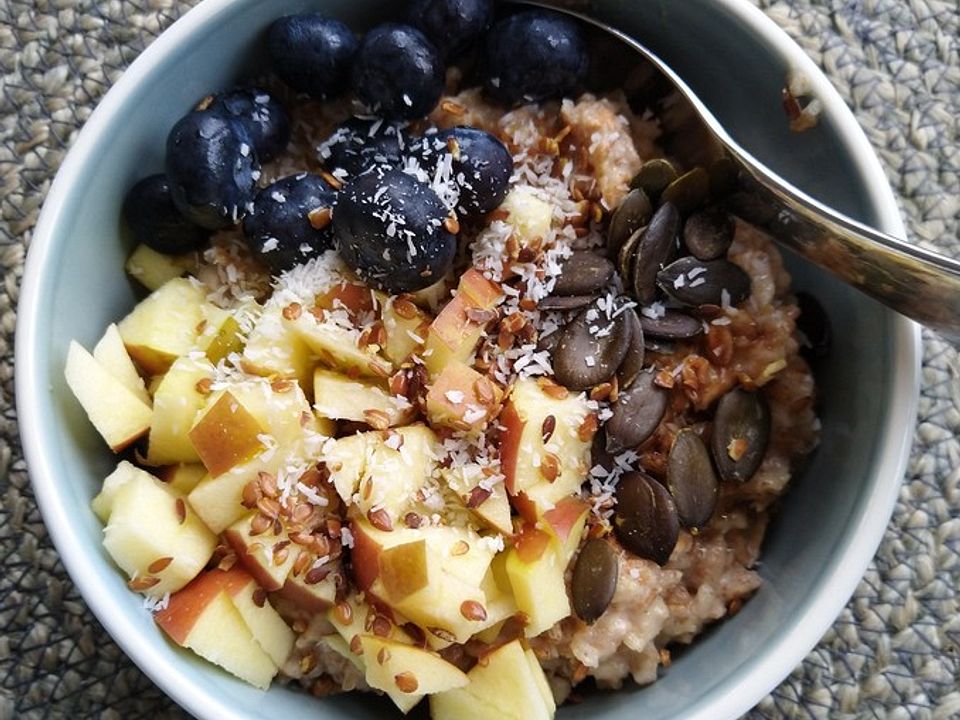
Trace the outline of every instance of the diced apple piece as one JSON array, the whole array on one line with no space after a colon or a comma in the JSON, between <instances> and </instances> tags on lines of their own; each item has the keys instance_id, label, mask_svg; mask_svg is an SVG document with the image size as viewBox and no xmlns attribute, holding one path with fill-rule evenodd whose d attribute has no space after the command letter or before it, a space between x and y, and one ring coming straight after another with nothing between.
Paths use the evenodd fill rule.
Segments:
<instances>
[{"instance_id":1,"label":"diced apple piece","mask_svg":"<svg viewBox=\"0 0 960 720\"><path fill-rule=\"evenodd\" d=\"M199 463L183 463L156 468L155 472L156 476L175 490L187 496L208 474L205 467Z\"/></svg>"},{"instance_id":2,"label":"diced apple piece","mask_svg":"<svg viewBox=\"0 0 960 720\"><path fill-rule=\"evenodd\" d=\"M364 376L383 378L389 377L393 371L393 364L369 348L361 349L358 345L359 333L328 322L319 322L312 313L304 312L297 317L283 320L285 326L296 334L309 348L325 366L349 373L358 373Z\"/></svg>"},{"instance_id":3,"label":"diced apple piece","mask_svg":"<svg viewBox=\"0 0 960 720\"><path fill-rule=\"evenodd\" d=\"M329 574L317 582L313 582L311 576L306 572L298 576L291 573L286 579L283 586L276 594L307 613L314 614L324 612L336 603L337 587L334 574Z\"/></svg>"},{"instance_id":4,"label":"diced apple piece","mask_svg":"<svg viewBox=\"0 0 960 720\"><path fill-rule=\"evenodd\" d=\"M320 416L331 419L370 423L387 427L406 424L412 419L414 409L411 403L404 398L393 396L371 382L351 379L338 373L317 367L314 373L314 409Z\"/></svg>"},{"instance_id":5,"label":"diced apple piece","mask_svg":"<svg viewBox=\"0 0 960 720\"><path fill-rule=\"evenodd\" d=\"M213 479L249 459L265 448L261 436L267 432L255 416L228 390L217 394L215 401L210 403L189 432L189 439Z\"/></svg>"},{"instance_id":6,"label":"diced apple piece","mask_svg":"<svg viewBox=\"0 0 960 720\"><path fill-rule=\"evenodd\" d=\"M314 363L310 349L301 337L284 323L283 316L286 306L272 298L265 305L247 339L243 352L243 367L248 372L268 377L294 377L303 388L309 388Z\"/></svg>"},{"instance_id":7,"label":"diced apple piece","mask_svg":"<svg viewBox=\"0 0 960 720\"><path fill-rule=\"evenodd\" d=\"M533 504L540 514L553 507L563 498L577 493L590 467L590 439L581 439L580 429L590 412L585 395L571 393L564 397L554 397L546 393L537 381L527 378L517 381L500 418L501 424L506 428L501 441L501 464L508 490L514 496L523 496L517 504L518 509L530 520L529 504ZM544 429L549 426L553 428L548 434Z\"/></svg>"},{"instance_id":8,"label":"diced apple piece","mask_svg":"<svg viewBox=\"0 0 960 720\"><path fill-rule=\"evenodd\" d=\"M463 431L482 430L490 419L498 413L503 394L500 388L489 378L463 363L454 362L447 365L433 381L429 388L426 398L426 413L431 424L449 427Z\"/></svg>"},{"instance_id":9,"label":"diced apple piece","mask_svg":"<svg viewBox=\"0 0 960 720\"><path fill-rule=\"evenodd\" d=\"M553 207L550 203L538 196L534 189L524 186L518 186L511 190L498 210L508 212L506 222L511 225L517 238L523 243L531 241L536 238L545 239L551 228L553 213Z\"/></svg>"},{"instance_id":10,"label":"diced apple piece","mask_svg":"<svg viewBox=\"0 0 960 720\"><path fill-rule=\"evenodd\" d=\"M150 291L158 289L170 280L181 277L186 273L195 270L197 266L196 253L189 253L181 255L169 255L161 253L143 244L139 244L124 265L128 274L139 282Z\"/></svg>"},{"instance_id":11,"label":"diced apple piece","mask_svg":"<svg viewBox=\"0 0 960 720\"><path fill-rule=\"evenodd\" d=\"M456 296L446 304L428 330L423 356L425 365L431 375L438 375L452 362L468 363L482 337L486 324L481 313L479 318L471 311L491 311L503 298L500 287L474 269L469 269L461 278Z\"/></svg>"},{"instance_id":12,"label":"diced apple piece","mask_svg":"<svg viewBox=\"0 0 960 720\"><path fill-rule=\"evenodd\" d=\"M76 342L72 340L68 350L65 373L66 382L96 429L115 453L119 452L144 435L149 429L153 410L119 379L107 370L89 353Z\"/></svg>"},{"instance_id":13,"label":"diced apple piece","mask_svg":"<svg viewBox=\"0 0 960 720\"><path fill-rule=\"evenodd\" d=\"M384 353L388 359L396 365L402 364L425 343L431 319L429 315L414 304L411 299L391 297L383 304L382 317L386 338Z\"/></svg>"},{"instance_id":14,"label":"diced apple piece","mask_svg":"<svg viewBox=\"0 0 960 720\"><path fill-rule=\"evenodd\" d=\"M147 391L143 378L139 374L124 345L116 325L110 324L105 333L95 347L92 354L99 364L119 380L140 399L147 405L152 404L151 398Z\"/></svg>"},{"instance_id":15,"label":"diced apple piece","mask_svg":"<svg viewBox=\"0 0 960 720\"><path fill-rule=\"evenodd\" d=\"M451 491L458 495L465 506L493 530L505 535L512 535L513 529L510 505L504 484L500 482L493 483L487 491L479 484L487 478L478 464L469 464L455 465L441 471L442 477Z\"/></svg>"},{"instance_id":16,"label":"diced apple piece","mask_svg":"<svg viewBox=\"0 0 960 720\"><path fill-rule=\"evenodd\" d=\"M534 652L529 648L525 648L524 653L530 667L531 674L539 690L549 714L552 717L556 710L556 703L553 694L542 667Z\"/></svg>"},{"instance_id":17,"label":"diced apple piece","mask_svg":"<svg viewBox=\"0 0 960 720\"><path fill-rule=\"evenodd\" d=\"M139 580L146 594L157 596L180 589L199 573L212 555L217 543L216 537L207 529L180 494L158 479L128 463L122 470L127 476L125 481L113 480L119 485L109 503L108 520L104 533L104 547L118 565L130 578Z\"/></svg>"},{"instance_id":18,"label":"diced apple piece","mask_svg":"<svg viewBox=\"0 0 960 720\"><path fill-rule=\"evenodd\" d=\"M424 425L412 425L388 430L386 439L380 432L368 432L337 440L325 448L323 458L333 483L346 505L356 504L363 515L374 509L384 509L395 527L400 526L404 515L414 502L417 491L427 483L433 473L439 453L438 442L434 433Z\"/></svg>"},{"instance_id":19,"label":"diced apple piece","mask_svg":"<svg viewBox=\"0 0 960 720\"><path fill-rule=\"evenodd\" d=\"M212 477L200 482L189 495L190 502L207 525L216 532L221 532L245 515L246 511L241 504L241 494L244 486L264 471L275 476L281 471L288 475L292 467L308 468L319 449L313 446L315 440L322 441L323 437L316 435L316 421L304 394L294 382L270 383L265 378L232 383L210 396L207 409L199 417L189 436Z\"/></svg>"},{"instance_id":20,"label":"diced apple piece","mask_svg":"<svg viewBox=\"0 0 960 720\"><path fill-rule=\"evenodd\" d=\"M411 645L407 645L375 636L362 635L360 639L365 660L367 683L372 687L386 691L399 690L402 694L423 696L466 686L469 682L467 675L435 653Z\"/></svg>"},{"instance_id":21,"label":"diced apple piece","mask_svg":"<svg viewBox=\"0 0 960 720\"><path fill-rule=\"evenodd\" d=\"M503 597L487 595L486 590L496 591L496 585L484 585L496 549L471 529L443 526L422 527L414 529L401 527L389 532L376 529L365 520L355 520L352 525L354 578L358 586L422 627L438 630L430 635L441 640L464 642L472 635L501 620L502 616L494 615L491 602L497 602L497 613L501 612Z\"/></svg>"},{"instance_id":22,"label":"diced apple piece","mask_svg":"<svg viewBox=\"0 0 960 720\"><path fill-rule=\"evenodd\" d=\"M317 295L315 299L315 307L324 310L346 310L353 321L359 320L370 314L375 312L386 299L386 295L361 284L344 280L334 285L324 292Z\"/></svg>"},{"instance_id":23,"label":"diced apple piece","mask_svg":"<svg viewBox=\"0 0 960 720\"><path fill-rule=\"evenodd\" d=\"M554 537L561 565L566 569L580 545L590 511L590 506L583 500L577 497L569 497L560 500L554 508L545 512L543 516L543 527Z\"/></svg>"},{"instance_id":24,"label":"diced apple piece","mask_svg":"<svg viewBox=\"0 0 960 720\"><path fill-rule=\"evenodd\" d=\"M256 587L252 577L239 567L229 571L211 570L201 575L190 584L170 597L169 605L154 616L156 622L176 644L191 649L199 655L255 686L266 689L293 646L293 634L265 601L260 607L254 595Z\"/></svg>"},{"instance_id":25,"label":"diced apple piece","mask_svg":"<svg viewBox=\"0 0 960 720\"><path fill-rule=\"evenodd\" d=\"M240 353L244 348L246 341L245 328L249 329L260 315L261 308L255 301L250 300L230 310L222 309L208 302L204 307L204 329L198 338L197 345L211 363L216 364L232 353Z\"/></svg>"},{"instance_id":26,"label":"diced apple piece","mask_svg":"<svg viewBox=\"0 0 960 720\"><path fill-rule=\"evenodd\" d=\"M154 412L150 430L146 463L152 465L164 465L184 462L188 463L197 462L201 459L190 437L190 432L198 415L205 405L210 391L203 387L212 383L215 372L213 365L203 356L196 357L193 353L177 359L169 369L156 389L154 397Z\"/></svg>"},{"instance_id":27,"label":"diced apple piece","mask_svg":"<svg viewBox=\"0 0 960 720\"><path fill-rule=\"evenodd\" d=\"M109 519L115 497L119 489L132 478L143 471L124 459L117 466L113 472L105 478L100 491L91 502L91 507L99 519L105 524Z\"/></svg>"},{"instance_id":28,"label":"diced apple piece","mask_svg":"<svg viewBox=\"0 0 960 720\"><path fill-rule=\"evenodd\" d=\"M503 291L499 285L486 277L479 271L473 268L469 268L462 275L458 284L458 295L463 296L468 306L483 310L491 310L497 306L503 298Z\"/></svg>"},{"instance_id":29,"label":"diced apple piece","mask_svg":"<svg viewBox=\"0 0 960 720\"><path fill-rule=\"evenodd\" d=\"M256 513L252 513L227 528L223 533L224 538L236 553L239 560L260 586L267 591L275 591L281 589L297 558L297 554L289 551L281 555L275 555L274 548L289 546L290 541L285 529L279 535L275 535L272 528L256 536L250 528Z\"/></svg>"},{"instance_id":30,"label":"diced apple piece","mask_svg":"<svg viewBox=\"0 0 960 720\"><path fill-rule=\"evenodd\" d=\"M203 290L187 278L176 278L166 283L141 302L117 326L130 356L142 370L151 375L162 374L169 368L177 357L184 355L194 348L204 319L203 308L207 303Z\"/></svg>"},{"instance_id":31,"label":"diced apple piece","mask_svg":"<svg viewBox=\"0 0 960 720\"><path fill-rule=\"evenodd\" d=\"M539 664L533 668L520 641L513 641L487 655L484 662L477 665L468 673L469 683L466 687L432 695L430 699L431 716L435 720L461 720L465 718L480 720L550 720L553 716L555 706L546 702L542 690L545 679Z\"/></svg>"},{"instance_id":32,"label":"diced apple piece","mask_svg":"<svg viewBox=\"0 0 960 720\"><path fill-rule=\"evenodd\" d=\"M534 533L537 539L546 536L547 542L538 553L534 551L535 557L529 557L522 537L516 546L507 551L505 567L517 607L528 616L529 622L524 630L528 637L536 636L553 626L558 621L570 615L571 609L564 580L565 566L561 561L556 541L542 530L524 528L524 533Z\"/></svg>"}]
</instances>

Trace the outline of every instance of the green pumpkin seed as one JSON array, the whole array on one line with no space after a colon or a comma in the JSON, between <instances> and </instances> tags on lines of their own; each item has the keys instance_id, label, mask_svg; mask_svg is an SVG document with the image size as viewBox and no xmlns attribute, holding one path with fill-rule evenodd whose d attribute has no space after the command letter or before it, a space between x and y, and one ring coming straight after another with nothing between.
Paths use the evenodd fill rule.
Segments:
<instances>
[{"instance_id":1,"label":"green pumpkin seed","mask_svg":"<svg viewBox=\"0 0 960 720\"><path fill-rule=\"evenodd\" d=\"M633 189L627 194L611 217L607 235L608 256L612 259L617 259L620 250L632 234L637 230L648 223L653 212L652 205L646 193L641 189Z\"/></svg>"},{"instance_id":2,"label":"green pumpkin seed","mask_svg":"<svg viewBox=\"0 0 960 720\"><path fill-rule=\"evenodd\" d=\"M762 391L749 391L738 387L727 392L719 401L714 419L711 441L711 449L716 467L722 480L727 481L746 482L753 476L762 461L769 443L771 431L771 419L769 406Z\"/></svg>"},{"instance_id":3,"label":"green pumpkin seed","mask_svg":"<svg viewBox=\"0 0 960 720\"><path fill-rule=\"evenodd\" d=\"M617 373L619 387L621 391L627 389L631 386L642 371L645 354L644 335L641 322L633 308L624 312L627 317L627 328L630 335L630 340L627 354L620 366Z\"/></svg>"},{"instance_id":4,"label":"green pumpkin seed","mask_svg":"<svg viewBox=\"0 0 960 720\"><path fill-rule=\"evenodd\" d=\"M685 222L683 232L684 245L694 257L704 261L714 260L725 256L733 241L735 227L731 216L718 208L711 208L694 212Z\"/></svg>"},{"instance_id":5,"label":"green pumpkin seed","mask_svg":"<svg viewBox=\"0 0 960 720\"><path fill-rule=\"evenodd\" d=\"M650 198L657 198L673 182L678 178L678 172L668 160L661 158L645 161L639 171L631 181L630 187L643 189Z\"/></svg>"},{"instance_id":6,"label":"green pumpkin seed","mask_svg":"<svg viewBox=\"0 0 960 720\"><path fill-rule=\"evenodd\" d=\"M703 332L703 324L700 320L678 310L667 309L657 317L651 317L641 314L640 321L645 337L649 335L656 338L678 340L690 339L699 335Z\"/></svg>"},{"instance_id":7,"label":"green pumpkin seed","mask_svg":"<svg viewBox=\"0 0 960 720\"><path fill-rule=\"evenodd\" d=\"M675 180L662 191L661 201L674 203L682 214L687 215L704 204L709 194L710 189L709 176L706 170L701 167L696 167Z\"/></svg>"},{"instance_id":8,"label":"green pumpkin seed","mask_svg":"<svg viewBox=\"0 0 960 720\"><path fill-rule=\"evenodd\" d=\"M654 479L640 472L632 472L624 476L617 485L616 496L617 504L613 519L614 534L624 549L639 557L653 561L662 566L668 562L679 536L679 523L676 505L666 488Z\"/></svg>"},{"instance_id":9,"label":"green pumpkin seed","mask_svg":"<svg viewBox=\"0 0 960 720\"><path fill-rule=\"evenodd\" d=\"M726 260L701 261L694 257L688 256L679 259L657 273L656 282L665 293L677 301L691 306L710 305L723 306L725 302L736 306L749 296L751 288L751 279L740 267Z\"/></svg>"},{"instance_id":10,"label":"green pumpkin seed","mask_svg":"<svg viewBox=\"0 0 960 720\"><path fill-rule=\"evenodd\" d=\"M626 325L625 311L620 313L611 318L598 302L582 310L561 330L559 341L553 351L553 366L557 381L571 390L584 390L610 380L622 363L627 354L630 338Z\"/></svg>"},{"instance_id":11,"label":"green pumpkin seed","mask_svg":"<svg viewBox=\"0 0 960 720\"><path fill-rule=\"evenodd\" d=\"M655 383L655 374L651 370L639 374L630 388L620 393L618 399L611 407L612 415L606 423L607 449L611 452L618 452L637 447L649 437L657 428L665 414L669 398L669 392Z\"/></svg>"},{"instance_id":12,"label":"green pumpkin seed","mask_svg":"<svg viewBox=\"0 0 960 720\"><path fill-rule=\"evenodd\" d=\"M680 523L685 527L691 529L700 529L708 523L717 504L718 492L718 480L711 461L710 454L699 435L692 428L685 428L678 433L670 450L667 465L667 487L675 502Z\"/></svg>"},{"instance_id":13,"label":"green pumpkin seed","mask_svg":"<svg viewBox=\"0 0 960 720\"><path fill-rule=\"evenodd\" d=\"M642 237L647 226L639 229L632 234L619 250L616 261L617 265L617 269L623 282L628 286L631 284L632 270L634 261L634 257Z\"/></svg>"},{"instance_id":14,"label":"green pumpkin seed","mask_svg":"<svg viewBox=\"0 0 960 720\"><path fill-rule=\"evenodd\" d=\"M587 541L581 550L573 569L571 581L571 594L573 611L587 624L591 624L601 617L611 602L617 588L619 572L619 554L612 544L606 540L595 538Z\"/></svg>"},{"instance_id":15,"label":"green pumpkin seed","mask_svg":"<svg viewBox=\"0 0 960 720\"><path fill-rule=\"evenodd\" d=\"M552 291L552 295L563 296L578 296L591 295L603 289L613 276L615 269L610 260L590 251L576 251L562 263L560 276L556 280Z\"/></svg>"},{"instance_id":16,"label":"green pumpkin seed","mask_svg":"<svg viewBox=\"0 0 960 720\"><path fill-rule=\"evenodd\" d=\"M537 306L539 310L546 311L568 311L581 309L595 302L598 296L596 295L574 295L572 296L549 296L540 301Z\"/></svg>"},{"instance_id":17,"label":"green pumpkin seed","mask_svg":"<svg viewBox=\"0 0 960 720\"><path fill-rule=\"evenodd\" d=\"M632 289L634 295L643 305L653 301L656 296L656 280L658 272L676 253L677 240L681 224L681 215L672 203L667 202L660 206L654 214L649 224L643 232L633 256L633 263L630 273L631 282L624 276L624 280Z\"/></svg>"}]
</instances>

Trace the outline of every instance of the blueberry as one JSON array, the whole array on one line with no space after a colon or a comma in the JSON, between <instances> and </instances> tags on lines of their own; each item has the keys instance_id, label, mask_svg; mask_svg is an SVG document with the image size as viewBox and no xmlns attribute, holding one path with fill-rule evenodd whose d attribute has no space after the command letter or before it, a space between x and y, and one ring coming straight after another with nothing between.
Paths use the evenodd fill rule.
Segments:
<instances>
[{"instance_id":1,"label":"blueberry","mask_svg":"<svg viewBox=\"0 0 960 720\"><path fill-rule=\"evenodd\" d=\"M421 31L409 26L396 24L381 24L365 35L357 54L353 69L353 84L358 97L377 114L391 120L411 120L425 116L434 108L443 92L445 71L439 52Z\"/></svg>"},{"instance_id":2,"label":"blueberry","mask_svg":"<svg viewBox=\"0 0 960 720\"><path fill-rule=\"evenodd\" d=\"M292 88L318 99L325 99L339 94L346 88L349 77L350 67L358 46L356 35L343 23L318 13L307 13L279 18L271 24L267 34L267 51L276 72L284 82Z\"/></svg>"},{"instance_id":3,"label":"blueberry","mask_svg":"<svg viewBox=\"0 0 960 720\"><path fill-rule=\"evenodd\" d=\"M320 254L332 246L332 229L329 223L332 211L338 195L321 176L303 173L283 178L260 190L256 197L252 212L244 219L243 230L252 251L266 263L276 275Z\"/></svg>"},{"instance_id":4,"label":"blueberry","mask_svg":"<svg viewBox=\"0 0 960 720\"><path fill-rule=\"evenodd\" d=\"M356 176L374 165L399 165L410 140L400 126L378 119L354 117L341 124L319 147L320 159L326 169L340 179Z\"/></svg>"},{"instance_id":5,"label":"blueberry","mask_svg":"<svg viewBox=\"0 0 960 720\"><path fill-rule=\"evenodd\" d=\"M589 65L587 47L577 22L558 13L542 10L532 10L513 15L497 23L487 35L487 71L486 90L492 97L509 104L533 102L559 98L573 91L585 78Z\"/></svg>"},{"instance_id":6,"label":"blueberry","mask_svg":"<svg viewBox=\"0 0 960 720\"><path fill-rule=\"evenodd\" d=\"M509 181L513 171L513 160L507 148L494 136L482 130L463 126L424 135L411 153L431 180L437 177L437 169L442 168L439 178L447 178L456 185L459 195L456 205L458 212L466 216L486 213L496 208L503 200L509 190Z\"/></svg>"},{"instance_id":7,"label":"blueberry","mask_svg":"<svg viewBox=\"0 0 960 720\"><path fill-rule=\"evenodd\" d=\"M493 15L493 0L412 0L408 9L407 18L410 23L421 30L437 47L444 56L449 56L463 50L490 26Z\"/></svg>"},{"instance_id":8,"label":"blueberry","mask_svg":"<svg viewBox=\"0 0 960 720\"><path fill-rule=\"evenodd\" d=\"M171 196L169 183L165 175L156 173L137 182L128 192L123 204L122 213L136 240L159 252L169 254L181 254L194 249L203 243L209 235L207 231L188 221L175 207Z\"/></svg>"},{"instance_id":9,"label":"blueberry","mask_svg":"<svg viewBox=\"0 0 960 720\"><path fill-rule=\"evenodd\" d=\"M222 112L233 116L243 124L251 138L259 160L266 161L273 159L285 149L290 137L291 130L289 116L280 102L273 96L267 92L258 88L243 88L234 90L221 96L216 97L208 109L215 112Z\"/></svg>"},{"instance_id":10,"label":"blueberry","mask_svg":"<svg viewBox=\"0 0 960 720\"><path fill-rule=\"evenodd\" d=\"M237 224L252 204L260 174L259 165L251 138L241 123L231 116L209 111L194 111L181 118L168 135L166 147L166 170L174 203L179 211L192 222L211 231Z\"/></svg>"},{"instance_id":11,"label":"blueberry","mask_svg":"<svg viewBox=\"0 0 960 720\"><path fill-rule=\"evenodd\" d=\"M399 169L375 167L354 179L341 190L333 222L335 244L343 260L369 282L391 293L412 292L434 284L452 268L457 246L456 237L445 228L448 209L430 187Z\"/></svg>"}]
</instances>

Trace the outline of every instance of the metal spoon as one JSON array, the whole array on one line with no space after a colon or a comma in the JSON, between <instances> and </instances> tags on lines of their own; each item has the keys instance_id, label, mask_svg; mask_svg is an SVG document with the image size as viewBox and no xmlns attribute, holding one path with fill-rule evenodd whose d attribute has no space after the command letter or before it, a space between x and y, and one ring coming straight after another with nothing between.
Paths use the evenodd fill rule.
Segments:
<instances>
[{"instance_id":1,"label":"metal spoon","mask_svg":"<svg viewBox=\"0 0 960 720\"><path fill-rule=\"evenodd\" d=\"M669 80L690 104L707 129L726 152L738 172L747 201L737 203L737 213L767 231L780 243L864 293L894 310L938 332L953 343L960 343L960 261L922 248L853 220L807 195L770 170L732 139L718 120L679 76L660 58L632 37L590 17L549 2L514 0L516 4L543 7L569 15L614 37L640 55Z\"/></svg>"}]
</instances>

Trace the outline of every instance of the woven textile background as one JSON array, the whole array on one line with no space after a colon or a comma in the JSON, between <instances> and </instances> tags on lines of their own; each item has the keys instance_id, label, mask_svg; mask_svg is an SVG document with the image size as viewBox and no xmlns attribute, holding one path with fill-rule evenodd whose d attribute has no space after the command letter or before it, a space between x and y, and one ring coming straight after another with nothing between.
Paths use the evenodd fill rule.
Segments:
<instances>
[{"instance_id":1,"label":"woven textile background","mask_svg":"<svg viewBox=\"0 0 960 720\"><path fill-rule=\"evenodd\" d=\"M44 718L162 719L187 717L142 675L104 633L71 584L45 532L33 500L18 441L13 396L13 330L22 264L40 204L66 149L95 104L144 46L197 0L0 0L0 427L0 716L0 720ZM912 457L897 508L879 552L842 616L800 667L750 714L750 718L960 718L960 607L956 596L960 581L960 364L956 352L928 333L925 337L924 383ZM959 253L960 181L960 7L957 0L754 0L821 65L854 110L886 167L913 238Z\"/></svg>"}]
</instances>

